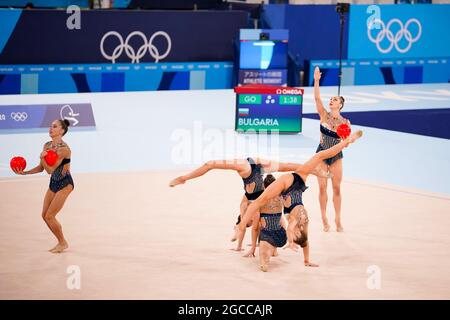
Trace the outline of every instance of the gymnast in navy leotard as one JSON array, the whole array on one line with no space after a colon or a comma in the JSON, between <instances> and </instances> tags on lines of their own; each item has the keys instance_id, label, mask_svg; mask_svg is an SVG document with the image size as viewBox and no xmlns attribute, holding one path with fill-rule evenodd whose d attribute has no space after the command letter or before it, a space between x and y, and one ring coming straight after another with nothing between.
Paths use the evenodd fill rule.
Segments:
<instances>
[{"instance_id":1,"label":"gymnast in navy leotard","mask_svg":"<svg viewBox=\"0 0 450 320\"><path fill-rule=\"evenodd\" d=\"M336 132L337 128L340 124L345 124L350 125L350 121L342 116L340 112L344 105L345 99L341 96L337 96L331 97L329 104L330 112L325 109L320 96L319 83L321 76L320 70L317 66L314 73L314 92L317 111L320 117L320 143L317 148L316 152L328 149L339 143L340 139ZM326 159L319 165L319 170L329 171L332 176L333 194L333 202L335 210L335 217L336 229L339 233L343 231L341 220L341 191L340 187L342 179L342 174L343 170L342 163L343 154L342 151L334 156ZM318 177L319 189L319 198L324 232L328 232L330 228L326 214L327 202L328 197L327 192L327 180L322 178Z\"/></svg>"},{"instance_id":2,"label":"gymnast in navy leotard","mask_svg":"<svg viewBox=\"0 0 450 320\"><path fill-rule=\"evenodd\" d=\"M293 178L293 182L286 190L281 193L284 201L284 212L289 214L289 220L290 226L289 231L293 233L292 236L293 242L294 242L304 248L307 246L308 218L306 211L303 204L303 192L305 192L307 188L303 179L299 174L294 172L292 174Z\"/></svg>"},{"instance_id":3,"label":"gymnast in navy leotard","mask_svg":"<svg viewBox=\"0 0 450 320\"><path fill-rule=\"evenodd\" d=\"M298 244L303 250L305 266L316 267L317 265L309 261L309 248L307 239L308 231L308 217L303 205L302 197L303 193L307 188L304 182L308 174L304 174L308 169L303 166L299 165L299 173L296 172L283 175L268 187L262 195L249 206L247 214L252 214L254 203L259 207L261 222L267 226L265 230L262 226L260 232L260 269L265 272L268 271L268 265L271 254L275 247L279 247L284 246L289 240L289 247L296 251ZM289 212L287 232L283 229L281 213L284 204L284 210ZM278 203L278 207L274 210L272 214L267 214L267 206L273 206L273 202ZM249 251L248 256L252 254L256 248L253 241L252 249Z\"/></svg>"},{"instance_id":4,"label":"gymnast in navy leotard","mask_svg":"<svg viewBox=\"0 0 450 320\"><path fill-rule=\"evenodd\" d=\"M259 196L264 190L264 184L263 180L264 170L261 164L257 163L251 158L246 158L249 164L251 169L250 175L246 177L242 177L243 182L244 186L244 196L241 202L241 211L237 219L236 226L240 223L242 215L248 205L251 201L256 200ZM247 226L248 228L251 224Z\"/></svg>"},{"instance_id":5,"label":"gymnast in navy leotard","mask_svg":"<svg viewBox=\"0 0 450 320\"><path fill-rule=\"evenodd\" d=\"M316 152L320 152L321 151L329 148L335 145L340 142L340 138L335 131L329 129L327 123L328 122L325 122L320 124L320 128L321 136L320 142L316 150ZM327 166L331 166L337 161L343 158L343 153L342 151L333 157L326 159L323 161ZM331 118L331 115L328 113L326 118Z\"/></svg>"},{"instance_id":6,"label":"gymnast in navy leotard","mask_svg":"<svg viewBox=\"0 0 450 320\"><path fill-rule=\"evenodd\" d=\"M259 229L255 231L259 232L259 241L260 243L259 248L260 266L262 271L267 271L270 257L277 255L277 248L282 247L286 244L287 238L285 220L282 216L283 206L283 201L280 195L269 200L260 210L260 218ZM264 186L267 187L275 181L274 175L268 174L264 180Z\"/></svg>"},{"instance_id":7,"label":"gymnast in navy leotard","mask_svg":"<svg viewBox=\"0 0 450 320\"><path fill-rule=\"evenodd\" d=\"M248 163L249 163L251 168L251 172L248 177L242 178L244 185L245 197L250 201L256 200L259 196L264 190L264 184L263 180L264 170L260 163L257 164L252 158L247 158Z\"/></svg>"},{"instance_id":8,"label":"gymnast in navy leotard","mask_svg":"<svg viewBox=\"0 0 450 320\"><path fill-rule=\"evenodd\" d=\"M246 225L250 220L259 219L260 213L265 206L276 197L282 195L285 209L289 214L287 234L288 242L288 247L297 252L299 246L303 247L304 260L305 266L318 266L309 261L308 224L308 216L303 204L302 194L307 189L305 182L308 176L317 170L317 166L324 160L334 156L362 136L362 131L357 131L348 138L339 142L339 143L329 149L323 150L313 155L308 161L303 164L298 164L293 173L285 174L281 176L268 186L260 196L250 204L242 220L238 226L238 232L237 236L240 242L243 237ZM253 239L250 254L256 250L256 241Z\"/></svg>"},{"instance_id":9,"label":"gymnast in navy leotard","mask_svg":"<svg viewBox=\"0 0 450 320\"><path fill-rule=\"evenodd\" d=\"M49 130L49 134L52 140L46 143L40 156L40 161L39 165L32 169L27 171L14 171L18 174L25 175L39 173L45 171L51 175L49 187L45 196L42 213L42 217L47 225L58 241L57 245L48 251L55 253L60 253L68 248L68 244L63 234L61 225L56 218L56 216L62 208L67 198L74 188L74 183L70 171L70 160L71 152L69 146L61 138L66 134L70 125L69 120L54 120ZM57 162L53 166L49 166L45 159L48 150L52 150L57 153L58 157Z\"/></svg>"},{"instance_id":10,"label":"gymnast in navy leotard","mask_svg":"<svg viewBox=\"0 0 450 320\"><path fill-rule=\"evenodd\" d=\"M211 170L216 169L229 170L233 170L237 172L243 180L245 193L242 198L240 205L240 212L237 224L241 221L249 204L253 201L257 199L260 194L264 191L263 175L265 171L270 172L274 172L278 171L282 172L291 171L296 168L296 164L286 163L282 163L256 158L248 158L245 159L221 160L209 161L200 167L192 171L185 175L176 178L170 181L169 186L174 187L178 185L183 184L187 181L202 176ZM253 223L257 224L259 220L248 220L246 226L250 227ZM242 250L242 242L239 240L235 250L240 251ZM232 239L232 241L236 240L235 234Z\"/></svg>"}]
</instances>

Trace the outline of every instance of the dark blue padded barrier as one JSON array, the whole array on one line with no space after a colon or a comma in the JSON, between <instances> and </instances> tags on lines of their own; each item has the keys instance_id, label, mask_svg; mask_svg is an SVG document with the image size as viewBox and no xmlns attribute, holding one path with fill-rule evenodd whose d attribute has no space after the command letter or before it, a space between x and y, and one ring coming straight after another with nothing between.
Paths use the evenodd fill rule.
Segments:
<instances>
[{"instance_id":1,"label":"dark blue padded barrier","mask_svg":"<svg viewBox=\"0 0 450 320\"><path fill-rule=\"evenodd\" d=\"M92 63L108 63L112 62L103 56L100 48L102 40L109 31L116 31L121 36L111 35L104 39L104 51L111 56L122 40L125 45L127 37L135 31L140 32L128 40L132 50L123 50L115 62L132 63L130 56L136 55L144 44L151 47L151 50L143 48L141 62L158 62L151 54L160 57L159 62L219 61L233 61L233 41L238 35L239 29L248 27L249 13L241 11L124 11L117 10L105 11L94 10L81 12L81 30L71 30L66 27L66 22L69 16L64 10L16 10L0 9L0 64L63 64ZM170 39L171 47L166 58L164 54L168 49L168 38L158 34L150 44L149 39L159 31L166 33Z\"/></svg>"},{"instance_id":2,"label":"dark blue padded barrier","mask_svg":"<svg viewBox=\"0 0 450 320\"><path fill-rule=\"evenodd\" d=\"M384 111L374 111L352 112L343 112L342 115L350 120L352 124L395 131L435 137L439 138L450 139L450 109L445 109L394 110ZM314 113L303 114L303 118L319 119L318 114Z\"/></svg>"},{"instance_id":3,"label":"dark blue padded barrier","mask_svg":"<svg viewBox=\"0 0 450 320\"><path fill-rule=\"evenodd\" d=\"M426 58L414 59L410 58L402 59L366 59L344 60L342 66L342 85L365 85L388 84L436 83L445 83L450 81L450 57L439 58ZM314 82L313 74L315 66L320 67L322 74L320 84L326 86L338 85L338 72L339 60L312 60L310 64L308 83L311 87Z\"/></svg>"},{"instance_id":4,"label":"dark blue padded barrier","mask_svg":"<svg viewBox=\"0 0 450 320\"><path fill-rule=\"evenodd\" d=\"M89 0L32 0L0 0L0 7L24 7L28 4L32 4L36 8L49 8L66 7L70 5L76 5L80 7L85 8L89 7Z\"/></svg>"},{"instance_id":5,"label":"dark blue padded barrier","mask_svg":"<svg viewBox=\"0 0 450 320\"><path fill-rule=\"evenodd\" d=\"M290 34L289 41L289 50L291 54L303 63L305 60L320 59L339 59L339 33L340 29L339 16L336 12L335 5L265 5L262 17L264 27L272 28L289 29ZM348 30L348 13L345 16L346 21L344 26L343 39L343 57L345 60L347 56Z\"/></svg>"}]
</instances>

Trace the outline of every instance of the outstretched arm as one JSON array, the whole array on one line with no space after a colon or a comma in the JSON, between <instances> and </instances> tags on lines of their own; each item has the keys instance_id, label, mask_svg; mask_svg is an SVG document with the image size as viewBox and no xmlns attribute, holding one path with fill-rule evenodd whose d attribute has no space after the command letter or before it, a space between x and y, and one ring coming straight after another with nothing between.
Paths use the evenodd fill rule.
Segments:
<instances>
[{"instance_id":1,"label":"outstretched arm","mask_svg":"<svg viewBox=\"0 0 450 320\"><path fill-rule=\"evenodd\" d=\"M241 244L245 234L245 229L247 224L254 219L258 218L260 216L258 214L261 207L265 205L271 199L280 195L283 191L288 182L292 183L292 175L283 175L276 180L266 188L262 194L254 201L250 204L247 210L238 227L239 229L236 237Z\"/></svg>"},{"instance_id":2,"label":"outstretched arm","mask_svg":"<svg viewBox=\"0 0 450 320\"><path fill-rule=\"evenodd\" d=\"M252 241L251 248L247 254L246 253L245 257L255 257L255 253L257 244L257 240L259 235L260 229L260 218L258 217L253 220L252 231ZM259 212L258 211L258 216L259 216Z\"/></svg>"},{"instance_id":3,"label":"outstretched arm","mask_svg":"<svg viewBox=\"0 0 450 320\"><path fill-rule=\"evenodd\" d=\"M44 168L40 163L39 165L34 168L27 171L22 172L25 174L33 174L43 172Z\"/></svg>"},{"instance_id":4,"label":"outstretched arm","mask_svg":"<svg viewBox=\"0 0 450 320\"><path fill-rule=\"evenodd\" d=\"M304 261L304 265L308 267L319 267L319 265L315 263L310 262L310 258L309 253L310 251L309 242L307 239L306 244L303 248ZM308 233L308 223L307 223L303 226L305 234L307 235Z\"/></svg>"},{"instance_id":5,"label":"outstretched arm","mask_svg":"<svg viewBox=\"0 0 450 320\"><path fill-rule=\"evenodd\" d=\"M58 165L61 163L64 158L70 156L70 150L67 148L63 148L59 149L57 153L58 155L58 160L54 166L50 166L45 162L44 158L47 153L46 148L47 144L44 144L43 150L40 155L40 161L39 165L38 165L32 169L26 171L13 169L13 170L16 174L25 175L40 173L45 169L50 175Z\"/></svg>"},{"instance_id":6,"label":"outstretched arm","mask_svg":"<svg viewBox=\"0 0 450 320\"><path fill-rule=\"evenodd\" d=\"M284 249L289 248L296 252L298 251L298 246L295 242L294 244L295 236L295 232L298 222L296 218L295 220L294 213L290 213L289 216L288 224L286 232L287 236L287 244L284 248Z\"/></svg>"},{"instance_id":7,"label":"outstretched arm","mask_svg":"<svg viewBox=\"0 0 450 320\"><path fill-rule=\"evenodd\" d=\"M307 243L307 244L304 248L303 246L304 261L304 265L308 267L319 267L319 265L315 263L310 262L309 259L309 243Z\"/></svg>"},{"instance_id":8,"label":"outstretched arm","mask_svg":"<svg viewBox=\"0 0 450 320\"><path fill-rule=\"evenodd\" d=\"M173 187L179 184L183 184L188 180L194 179L201 176L214 169L230 170L234 170L240 174L244 173L249 167L248 161L241 159L234 159L232 160L217 160L209 161L204 164L200 167L192 171L185 175L176 178L172 180L169 184L170 187Z\"/></svg>"},{"instance_id":9,"label":"outstretched arm","mask_svg":"<svg viewBox=\"0 0 450 320\"><path fill-rule=\"evenodd\" d=\"M16 169L18 168L13 168L13 170L16 174L21 175L26 175L38 173L42 172L44 169L44 168L40 163L39 165L32 169L26 171L20 170Z\"/></svg>"},{"instance_id":10,"label":"outstretched arm","mask_svg":"<svg viewBox=\"0 0 450 320\"><path fill-rule=\"evenodd\" d=\"M321 74L319 67L316 66L314 72L314 95L316 106L317 111L321 119L326 116L327 111L326 110L323 105L320 95L319 82L320 82Z\"/></svg>"}]
</instances>

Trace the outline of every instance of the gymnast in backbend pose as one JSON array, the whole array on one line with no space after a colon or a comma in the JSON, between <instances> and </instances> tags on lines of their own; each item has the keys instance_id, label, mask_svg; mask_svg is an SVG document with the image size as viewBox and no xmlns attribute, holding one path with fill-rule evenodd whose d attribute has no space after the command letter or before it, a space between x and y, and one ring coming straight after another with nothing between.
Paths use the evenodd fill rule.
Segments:
<instances>
[{"instance_id":1,"label":"gymnast in backbend pose","mask_svg":"<svg viewBox=\"0 0 450 320\"><path fill-rule=\"evenodd\" d=\"M304 250L304 260L305 266L317 266L309 262L309 247L307 239L308 230L308 219L306 211L303 206L302 195L306 189L305 182L309 174L314 171L320 162L335 155L362 136L362 131L357 131L348 138L342 141L330 148L317 153L303 165L298 164L293 173L284 174L268 186L260 196L249 205L246 212L238 226L237 238L241 243L245 233L245 228L248 222L259 218L259 213L262 207L267 204L269 200L281 195L284 200L285 211L289 212L289 219L287 235L288 239L288 247L297 252L299 244ZM256 240L253 238L250 254L256 250Z\"/></svg>"},{"instance_id":2,"label":"gymnast in backbend pose","mask_svg":"<svg viewBox=\"0 0 450 320\"><path fill-rule=\"evenodd\" d=\"M263 176L264 172L281 172L294 171L298 166L297 164L289 163L283 163L256 158L255 159L247 158L248 159L219 160L209 161L200 167L185 175L177 177L170 182L169 186L173 187L177 185L182 184L189 180L199 177L214 169L233 170L237 172L243 180L245 193L241 201L240 208L240 214L236 225L238 225L242 219L249 204L258 198L264 190ZM242 251L242 239L237 243L236 251ZM246 223L247 228L251 226L253 222L250 218ZM313 169L313 174L319 175L320 173ZM233 236L232 241L237 240L236 236ZM237 227L235 227L235 231L237 232Z\"/></svg>"},{"instance_id":3,"label":"gymnast in backbend pose","mask_svg":"<svg viewBox=\"0 0 450 320\"><path fill-rule=\"evenodd\" d=\"M261 271L267 271L269 261L271 256L277 256L277 247L283 247L287 241L285 220L282 218L283 204L282 196L276 196L275 198L269 199L265 205L260 208L260 220L253 224L252 233L252 249L245 255L248 257L254 256L254 252L256 247L256 240L259 234L259 252ZM264 180L264 186L266 188L275 181L275 177L269 173Z\"/></svg>"},{"instance_id":4,"label":"gymnast in backbend pose","mask_svg":"<svg viewBox=\"0 0 450 320\"><path fill-rule=\"evenodd\" d=\"M350 125L350 121L342 116L340 112L344 105L344 98L341 96L335 96L331 98L329 103L330 113L325 108L320 97L319 84L321 76L320 69L316 67L314 73L314 93L317 111L320 117L320 128L321 134L320 143L316 151L317 152L327 149L339 143L340 139L336 132L338 126L344 123ZM331 180L333 189L333 201L335 212L335 217L336 229L339 233L343 231L341 220L341 195L340 188L342 179L343 169L342 163L343 153L339 153L320 162L319 167L321 170L330 172L332 176ZM328 232L330 228L326 214L327 202L328 198L327 191L327 180L318 176L319 190L319 199L323 225L323 231Z\"/></svg>"},{"instance_id":5,"label":"gymnast in backbend pose","mask_svg":"<svg viewBox=\"0 0 450 320\"><path fill-rule=\"evenodd\" d=\"M259 247L260 269L267 273L271 256L277 256L277 248L284 246L290 238L292 243L296 238L295 242L299 244L303 249L305 266L312 267L318 267L318 265L309 261L309 247L307 242L308 224L308 219L306 211L303 206L300 209L300 215L291 215L289 209L292 205L288 195L278 196L268 200L260 209L260 220L258 224L253 223L252 234L252 247L245 257L254 257L256 248L256 240L259 234ZM290 203L284 209L289 221L288 227L286 227L285 221L282 217L284 198ZM264 180L265 189L276 180L270 173ZM300 189L304 191L308 187L304 186Z\"/></svg>"}]
</instances>

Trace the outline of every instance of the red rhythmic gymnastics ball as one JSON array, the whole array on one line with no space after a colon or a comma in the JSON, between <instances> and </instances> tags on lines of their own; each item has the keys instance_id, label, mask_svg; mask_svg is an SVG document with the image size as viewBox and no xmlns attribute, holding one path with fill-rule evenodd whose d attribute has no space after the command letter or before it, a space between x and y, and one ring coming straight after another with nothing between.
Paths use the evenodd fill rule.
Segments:
<instances>
[{"instance_id":1,"label":"red rhythmic gymnastics ball","mask_svg":"<svg viewBox=\"0 0 450 320\"><path fill-rule=\"evenodd\" d=\"M23 171L26 167L26 161L23 157L17 156L18 157L13 157L10 162L10 166L13 171L16 170L21 170Z\"/></svg>"},{"instance_id":2,"label":"red rhythmic gymnastics ball","mask_svg":"<svg viewBox=\"0 0 450 320\"><path fill-rule=\"evenodd\" d=\"M52 150L47 150L47 153L45 157L44 158L46 162L49 166L51 166L55 165L58 160L58 156L56 152Z\"/></svg>"},{"instance_id":3,"label":"red rhythmic gymnastics ball","mask_svg":"<svg viewBox=\"0 0 450 320\"><path fill-rule=\"evenodd\" d=\"M337 135L342 139L346 139L351 133L351 129L348 124L342 123L337 128Z\"/></svg>"}]
</instances>

